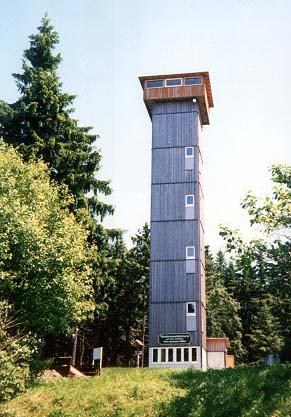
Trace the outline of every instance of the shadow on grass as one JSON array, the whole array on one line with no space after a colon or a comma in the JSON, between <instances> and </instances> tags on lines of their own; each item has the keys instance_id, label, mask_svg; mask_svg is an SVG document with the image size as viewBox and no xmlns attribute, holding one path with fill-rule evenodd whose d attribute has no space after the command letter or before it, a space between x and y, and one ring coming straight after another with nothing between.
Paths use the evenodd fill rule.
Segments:
<instances>
[{"instance_id":1,"label":"shadow on grass","mask_svg":"<svg viewBox=\"0 0 291 417\"><path fill-rule=\"evenodd\" d=\"M186 395L183 397L175 398L169 403L163 405L159 417L270 417L290 417L291 413L291 391L290 387L291 373L291 365L279 365L270 367L259 366L253 367L242 367L233 369L217 370L210 370L206 372L191 370L171 374L170 378L175 386L186 389Z\"/></svg>"}]
</instances>

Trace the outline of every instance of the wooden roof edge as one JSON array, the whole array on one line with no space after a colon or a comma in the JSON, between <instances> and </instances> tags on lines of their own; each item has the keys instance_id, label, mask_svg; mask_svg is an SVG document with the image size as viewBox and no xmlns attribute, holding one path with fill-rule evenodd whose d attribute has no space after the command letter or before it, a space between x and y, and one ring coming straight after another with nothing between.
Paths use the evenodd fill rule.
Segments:
<instances>
[{"instance_id":1,"label":"wooden roof edge","mask_svg":"<svg viewBox=\"0 0 291 417\"><path fill-rule=\"evenodd\" d=\"M226 342L226 346L229 347L230 347L230 341L228 337L212 337L208 338L207 336L206 341L206 342L209 341L213 340L214 341L224 341Z\"/></svg>"},{"instance_id":2,"label":"wooden roof edge","mask_svg":"<svg viewBox=\"0 0 291 417\"><path fill-rule=\"evenodd\" d=\"M153 80L169 78L177 78L190 77L201 76L205 79L206 85L207 96L209 105L209 107L214 107L210 80L209 73L208 71L205 71L201 72L179 73L171 74L149 75L145 76L141 76L140 75L139 80L143 89L143 82L147 80Z\"/></svg>"}]
</instances>

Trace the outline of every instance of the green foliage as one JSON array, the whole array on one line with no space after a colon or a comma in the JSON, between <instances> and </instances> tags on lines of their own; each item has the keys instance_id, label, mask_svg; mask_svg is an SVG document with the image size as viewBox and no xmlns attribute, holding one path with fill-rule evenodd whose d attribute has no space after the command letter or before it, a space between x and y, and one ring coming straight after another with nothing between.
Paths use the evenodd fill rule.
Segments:
<instances>
[{"instance_id":1,"label":"green foliage","mask_svg":"<svg viewBox=\"0 0 291 417\"><path fill-rule=\"evenodd\" d=\"M148 296L149 284L149 274L150 252L150 229L148 224L146 223L142 229L138 231L136 235L132 239L133 245L128 254L128 275L132 283L132 296L133 302L131 312L131 330L132 338L143 340L147 329Z\"/></svg>"},{"instance_id":2,"label":"green foliage","mask_svg":"<svg viewBox=\"0 0 291 417\"><path fill-rule=\"evenodd\" d=\"M24 335L19 333L19 327L15 321L9 314L9 310L8 304L2 301L0 304L0 403L9 399L25 389L31 377L31 370L37 351L38 345L38 341L33 335L29 334Z\"/></svg>"},{"instance_id":3,"label":"green foliage","mask_svg":"<svg viewBox=\"0 0 291 417\"><path fill-rule=\"evenodd\" d=\"M90 270L88 263L90 253L87 243L87 232L78 224L68 208L71 201L66 197L66 191L50 184L49 175L47 169L43 163L24 163L16 151L0 142L0 288L2 297L9 301L22 324L41 335L51 334L69 333L74 325L90 312L93 307L90 297L91 293ZM64 198L59 198L60 192Z\"/></svg>"},{"instance_id":4,"label":"green foliage","mask_svg":"<svg viewBox=\"0 0 291 417\"><path fill-rule=\"evenodd\" d=\"M54 381L39 386L9 402L6 408L7 412L24 417L63 416L111 417L115 416L128 417L227 417L289 417L291 412L290 387L291 369L290 365L278 365L267 367L256 366L222 370L213 370L205 372L190 370L185 371L165 369L104 369L102 376L97 378Z\"/></svg>"},{"instance_id":5,"label":"green foliage","mask_svg":"<svg viewBox=\"0 0 291 417\"><path fill-rule=\"evenodd\" d=\"M96 178L96 174L100 168L101 154L93 145L98 136L90 133L91 127L78 127L78 122L69 116L73 111L72 105L75 97L62 92L62 85L57 75L57 70L61 60L60 54L54 54L54 50L59 41L59 37L47 17L44 16L36 34L30 36L30 47L24 51L23 74L13 74L21 95L18 101L11 105L0 103L0 136L8 143L18 148L26 161L32 158L42 159L49 166L51 179L61 184L66 184L73 198L71 204L73 209L82 208L89 209L94 217L98 216L102 218L113 211L111 206L100 201L98 196L102 193L106 195L111 193L108 181L103 181Z\"/></svg>"},{"instance_id":6,"label":"green foliage","mask_svg":"<svg viewBox=\"0 0 291 417\"><path fill-rule=\"evenodd\" d=\"M235 369L226 369L222 371L209 371L205 374L190 370L183 372L174 374L173 378L178 387L186 389L186 395L173 401L165 410L164 415L183 417L187 416L192 417L237 417L278 416L287 417L291 411L290 392L290 381L291 371L290 366L282 367L243 367Z\"/></svg>"},{"instance_id":7,"label":"green foliage","mask_svg":"<svg viewBox=\"0 0 291 417\"><path fill-rule=\"evenodd\" d=\"M144 340L147 327L148 293L149 271L150 229L146 223L142 230L137 233L132 239L133 243L133 247L129 250L126 249L121 235L112 239L110 251L107 258L111 259L108 265L108 278L103 289L99 292L99 296L103 294L103 299L107 307L103 317L104 323L105 341L110 357L110 364L129 364L133 356L135 339Z\"/></svg>"},{"instance_id":8,"label":"green foliage","mask_svg":"<svg viewBox=\"0 0 291 417\"><path fill-rule=\"evenodd\" d=\"M268 233L275 231L285 230L287 238L287 235L290 239L291 216L291 166L283 165L274 165L271 170L272 176L272 180L274 183L272 196L267 196L262 202L250 192L246 196L243 201L242 207L248 210L248 213L250 217L250 221L252 225L256 224L262 226L264 230Z\"/></svg>"},{"instance_id":9,"label":"green foliage","mask_svg":"<svg viewBox=\"0 0 291 417\"><path fill-rule=\"evenodd\" d=\"M206 257L206 294L207 316L207 337L228 337L231 342L231 349L234 354L237 361L241 360L243 353L243 349L241 341L242 335L242 326L240 316L240 305L228 291L224 285L223 277L227 276L229 267L221 251L218 253L216 259L214 259L207 246L205 253Z\"/></svg>"},{"instance_id":10,"label":"green foliage","mask_svg":"<svg viewBox=\"0 0 291 417\"><path fill-rule=\"evenodd\" d=\"M258 356L264 357L266 353L271 352L278 352L282 349L283 345L283 339L280 327L280 323L277 317L273 314L274 308L274 297L269 294L267 294L262 298L254 300L257 310L253 318L252 328L252 332L250 335L250 346L253 351L257 352Z\"/></svg>"},{"instance_id":11,"label":"green foliage","mask_svg":"<svg viewBox=\"0 0 291 417\"><path fill-rule=\"evenodd\" d=\"M258 198L249 193L241 205L248 210L251 224L260 227L263 234L261 240L253 240L247 243L241 238L238 231L233 231L225 227L221 228L220 234L225 239L227 251L231 254L232 275L231 279L227 278L224 282L228 291L240 304L240 315L243 327L243 344L247 354L244 360L253 361L263 358L266 352L282 351L282 359L291 359L290 341L291 337L290 324L291 320L290 303L291 293L290 270L290 254L291 250L290 237L291 220L290 216L291 186L290 176L291 168L287 166L272 166L272 177L274 184L274 191L272 196L267 196L261 203Z\"/></svg>"}]
</instances>

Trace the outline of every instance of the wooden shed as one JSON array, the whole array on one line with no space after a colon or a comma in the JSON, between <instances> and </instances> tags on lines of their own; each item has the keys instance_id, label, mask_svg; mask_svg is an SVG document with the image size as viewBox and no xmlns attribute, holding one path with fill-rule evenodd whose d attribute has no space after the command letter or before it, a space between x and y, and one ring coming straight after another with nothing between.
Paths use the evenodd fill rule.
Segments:
<instances>
[{"instance_id":1,"label":"wooden shed","mask_svg":"<svg viewBox=\"0 0 291 417\"><path fill-rule=\"evenodd\" d=\"M207 368L220 369L228 367L227 358L227 350L230 346L230 342L228 338L208 338L206 339L207 351Z\"/></svg>"}]
</instances>

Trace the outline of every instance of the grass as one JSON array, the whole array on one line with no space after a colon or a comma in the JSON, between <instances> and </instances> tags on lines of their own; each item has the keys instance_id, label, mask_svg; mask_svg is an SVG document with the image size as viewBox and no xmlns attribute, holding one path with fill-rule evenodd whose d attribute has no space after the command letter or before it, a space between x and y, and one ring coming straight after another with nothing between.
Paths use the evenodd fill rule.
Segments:
<instances>
[{"instance_id":1,"label":"grass","mask_svg":"<svg viewBox=\"0 0 291 417\"><path fill-rule=\"evenodd\" d=\"M101 377L81 379L65 379L37 384L26 393L19 396L4 406L0 412L0 417L124 417L291 417L291 365L278 365L270 367L245 367L204 372L192 370L185 371L164 369L143 369L145 370L119 368L105 369Z\"/></svg>"}]
</instances>

